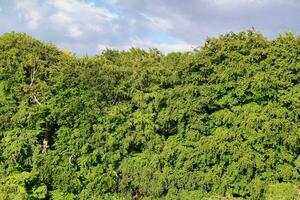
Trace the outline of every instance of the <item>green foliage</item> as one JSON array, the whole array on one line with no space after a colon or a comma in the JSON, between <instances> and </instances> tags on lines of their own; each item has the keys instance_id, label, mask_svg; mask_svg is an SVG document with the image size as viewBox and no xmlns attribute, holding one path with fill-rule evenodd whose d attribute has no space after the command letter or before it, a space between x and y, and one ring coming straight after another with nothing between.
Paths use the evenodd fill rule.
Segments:
<instances>
[{"instance_id":1,"label":"green foliage","mask_svg":"<svg viewBox=\"0 0 300 200\"><path fill-rule=\"evenodd\" d=\"M280 200L284 199L285 200L292 200L296 199L300 197L298 193L297 188L296 186L290 183L277 183L275 184L270 184L268 188L267 189L266 195L266 199L273 200Z\"/></svg>"},{"instance_id":2,"label":"green foliage","mask_svg":"<svg viewBox=\"0 0 300 200\"><path fill-rule=\"evenodd\" d=\"M209 38L204 45L191 52L163 54L156 49L146 51L134 48L127 51L107 50L98 56L77 58L72 53L60 50L50 44L43 43L21 33L5 33L0 38L0 199L146 199L299 199L300 175L300 37L288 33L271 40L252 30L247 32L225 34L217 38Z\"/></svg>"}]
</instances>

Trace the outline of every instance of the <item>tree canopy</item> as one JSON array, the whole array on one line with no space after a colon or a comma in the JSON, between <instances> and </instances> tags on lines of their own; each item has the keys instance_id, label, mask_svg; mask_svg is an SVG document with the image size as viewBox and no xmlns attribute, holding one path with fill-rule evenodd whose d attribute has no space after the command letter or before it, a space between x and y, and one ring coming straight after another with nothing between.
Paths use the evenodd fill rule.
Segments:
<instances>
[{"instance_id":1,"label":"tree canopy","mask_svg":"<svg viewBox=\"0 0 300 200\"><path fill-rule=\"evenodd\" d=\"M71 53L58 49L52 44L41 42L23 33L6 33L0 36L0 199L46 199L61 200L94 199L221 199L300 199L300 36L287 33L270 40L253 30L222 35L217 38L208 38L204 45L190 52L175 52L164 55L156 49L144 50L135 48L125 51L107 49L99 55L91 57L77 57Z\"/></svg>"}]
</instances>

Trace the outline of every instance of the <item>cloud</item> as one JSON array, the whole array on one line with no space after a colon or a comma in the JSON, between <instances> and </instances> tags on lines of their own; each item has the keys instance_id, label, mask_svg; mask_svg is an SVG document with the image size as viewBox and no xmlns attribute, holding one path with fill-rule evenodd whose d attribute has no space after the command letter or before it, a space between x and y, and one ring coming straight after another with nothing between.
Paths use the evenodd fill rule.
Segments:
<instances>
[{"instance_id":1,"label":"cloud","mask_svg":"<svg viewBox=\"0 0 300 200\"><path fill-rule=\"evenodd\" d=\"M131 47L151 48L156 47L164 52L177 51L185 51L202 44L207 36L215 36L228 32L245 30L254 27L269 37L273 37L279 33L289 31L300 33L300 24L299 17L300 1L296 0L191 0L187 1L177 0L128 0L124 1L116 0L16 0L0 0L0 32L15 31L21 31L45 41L50 41L62 48L74 51L79 55L88 54L92 55L99 53L101 49L107 48L127 49Z\"/></svg>"},{"instance_id":2,"label":"cloud","mask_svg":"<svg viewBox=\"0 0 300 200\"><path fill-rule=\"evenodd\" d=\"M29 28L34 29L38 27L39 26L42 19L42 14L39 9L36 0L17 0L16 3L16 8L21 11L21 12L26 20L27 24Z\"/></svg>"},{"instance_id":3,"label":"cloud","mask_svg":"<svg viewBox=\"0 0 300 200\"><path fill-rule=\"evenodd\" d=\"M165 1L157 0L148 1L144 0L128 0L126 1L120 1L118 6L130 13L134 18L139 19L139 13L144 13L148 16L166 19L171 22L170 27L173 27L167 30L167 34L190 43L198 43L204 40L208 36L213 36L232 31L238 31L247 29L254 27L263 32L269 36L273 36L279 33L279 32L291 30L297 33L300 29L300 24L298 20L300 13L297 11L300 7L300 2L295 0L208 0L192 0L188 1L174 0Z\"/></svg>"},{"instance_id":4,"label":"cloud","mask_svg":"<svg viewBox=\"0 0 300 200\"><path fill-rule=\"evenodd\" d=\"M176 43L158 43L150 41L146 41L142 39L139 38L137 39L130 40L133 45L133 47L140 47L145 49L156 48L157 48L163 52L167 53L175 51L190 51L193 49L193 45L187 43L183 41L176 41Z\"/></svg>"},{"instance_id":5,"label":"cloud","mask_svg":"<svg viewBox=\"0 0 300 200\"><path fill-rule=\"evenodd\" d=\"M172 23L168 20L160 17L148 16L147 14L141 13L141 17L142 15L149 23L149 25L156 29L156 28L160 30L165 31L169 30L174 27L173 26Z\"/></svg>"},{"instance_id":6,"label":"cloud","mask_svg":"<svg viewBox=\"0 0 300 200\"><path fill-rule=\"evenodd\" d=\"M49 16L50 21L54 27L56 27L61 30L66 30L65 35L77 40L90 35L91 34L99 34L99 36L105 34L104 27L109 27L112 31L111 23L119 17L117 14L112 12L105 8L97 6L93 3L76 0L48 0L48 4L53 8L53 12Z\"/></svg>"},{"instance_id":7,"label":"cloud","mask_svg":"<svg viewBox=\"0 0 300 200\"><path fill-rule=\"evenodd\" d=\"M63 12L73 16L77 16L78 18L78 14L86 14L89 16L93 16L94 18L103 20L108 21L118 18L118 15L109 11L108 9L102 7L98 7L92 2L87 2L76 0L48 0L48 4L53 6L53 7L57 9L58 12ZM86 17L86 15L81 15L81 17Z\"/></svg>"},{"instance_id":8,"label":"cloud","mask_svg":"<svg viewBox=\"0 0 300 200\"><path fill-rule=\"evenodd\" d=\"M21 30L41 39L51 41L56 44L60 45L61 49L68 47L80 54L94 54L99 52L95 52L96 46L91 46L89 45L97 43L97 40L110 40L109 35L114 35L117 30L118 32L118 21L119 15L112 11L102 5L97 5L93 2L80 0L47 0L43 1L33 0L15 0L13 5L11 5L9 9L18 11L21 19L12 18L12 23L15 23L15 27L17 27L17 21L21 21L22 23L18 25L17 31ZM82 49L75 48L75 46L80 46ZM95 40L95 43L90 41ZM15 14L12 12L8 14ZM74 49L72 46L73 43Z\"/></svg>"},{"instance_id":9,"label":"cloud","mask_svg":"<svg viewBox=\"0 0 300 200\"><path fill-rule=\"evenodd\" d=\"M100 52L107 49L112 49L127 50L131 48L142 48L148 50L153 48L157 48L158 49L164 53L168 53L178 51L183 51L181 52L188 51L192 51L195 47L194 45L186 43L187 42L181 41L176 41L176 43L160 43L154 42L150 40L144 40L139 38L135 38L130 40L130 45L127 44L119 46L114 46L107 44L98 44L98 48Z\"/></svg>"}]
</instances>

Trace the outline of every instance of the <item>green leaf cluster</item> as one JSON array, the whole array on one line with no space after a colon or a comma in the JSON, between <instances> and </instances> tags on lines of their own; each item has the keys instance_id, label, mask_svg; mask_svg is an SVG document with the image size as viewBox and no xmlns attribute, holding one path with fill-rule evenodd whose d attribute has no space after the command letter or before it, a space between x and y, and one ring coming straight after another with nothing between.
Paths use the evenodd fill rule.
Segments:
<instances>
[{"instance_id":1,"label":"green leaf cluster","mask_svg":"<svg viewBox=\"0 0 300 200\"><path fill-rule=\"evenodd\" d=\"M300 199L300 36L287 33L270 40L253 30L222 35L217 38L208 38L204 45L186 53L175 52L164 55L156 49L144 50L135 48L125 51L107 49L99 55L91 57L77 57L50 44L41 42L23 33L7 33L0 36L0 199L52 199L56 200L99 199L262 199Z\"/></svg>"}]
</instances>

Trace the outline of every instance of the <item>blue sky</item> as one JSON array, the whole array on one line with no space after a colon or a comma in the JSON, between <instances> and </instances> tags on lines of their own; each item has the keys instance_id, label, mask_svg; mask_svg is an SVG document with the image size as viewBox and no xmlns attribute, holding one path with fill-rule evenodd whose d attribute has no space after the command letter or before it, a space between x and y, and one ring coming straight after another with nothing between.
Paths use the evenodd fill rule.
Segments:
<instances>
[{"instance_id":1,"label":"blue sky","mask_svg":"<svg viewBox=\"0 0 300 200\"><path fill-rule=\"evenodd\" d=\"M233 31L234 32L250 29L251 27L271 38L281 33L290 31L296 34L300 33L300 0L295 0L0 0L0 33L14 31L25 32L41 40L54 43L60 48L72 51L79 55L91 55L98 54L106 48L113 48L122 50L134 47L147 49L155 47L166 53L173 51L187 51L203 44L206 38Z\"/></svg>"}]
</instances>

